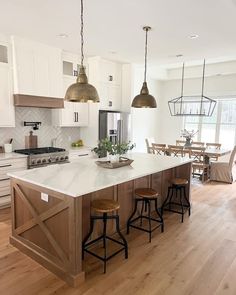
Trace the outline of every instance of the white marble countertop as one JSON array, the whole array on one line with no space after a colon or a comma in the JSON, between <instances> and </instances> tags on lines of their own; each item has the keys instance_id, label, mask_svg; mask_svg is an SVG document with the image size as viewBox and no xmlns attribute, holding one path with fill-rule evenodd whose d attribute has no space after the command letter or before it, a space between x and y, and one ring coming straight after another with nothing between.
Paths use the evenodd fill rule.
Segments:
<instances>
[{"instance_id":1,"label":"white marble countertop","mask_svg":"<svg viewBox=\"0 0 236 295\"><path fill-rule=\"evenodd\" d=\"M22 158L26 158L28 156L26 155L21 154L13 152L11 153L0 153L0 161L3 160Z\"/></svg>"},{"instance_id":2,"label":"white marble countertop","mask_svg":"<svg viewBox=\"0 0 236 295\"><path fill-rule=\"evenodd\" d=\"M135 159L132 165L114 169L109 169L98 167L94 162L98 159L90 158L80 158L72 163L52 165L50 166L29 170L14 172L7 174L11 177L37 185L74 197L76 197L96 191L105 188L125 182L141 177L169 169L191 162L192 160L188 158L182 158L153 155L153 154L134 153L129 155L130 158Z\"/></svg>"}]
</instances>

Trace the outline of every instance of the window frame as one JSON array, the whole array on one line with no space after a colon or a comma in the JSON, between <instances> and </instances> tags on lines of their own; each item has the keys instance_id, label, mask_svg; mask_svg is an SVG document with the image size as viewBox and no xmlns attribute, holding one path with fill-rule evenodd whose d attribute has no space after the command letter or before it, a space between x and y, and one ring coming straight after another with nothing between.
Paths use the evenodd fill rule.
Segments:
<instances>
[{"instance_id":1,"label":"window frame","mask_svg":"<svg viewBox=\"0 0 236 295\"><path fill-rule=\"evenodd\" d=\"M190 122L187 122L187 118L189 117L184 117L183 121L183 125L187 130L186 125L187 124L197 125L196 126L196 127L198 131L197 137L197 141L201 141L203 125L215 125L216 128L215 133L215 140L213 140L217 143L219 143L220 133L220 127L224 125L225 126L235 126L234 145L236 145L236 122L234 123L221 123L222 111L222 102L224 101L235 100L236 103L236 95L234 96L227 96L215 97L213 98L217 101L217 105L216 112L217 110L216 119L216 123L207 123L203 122L203 117L198 117L198 122L194 123Z\"/></svg>"}]
</instances>

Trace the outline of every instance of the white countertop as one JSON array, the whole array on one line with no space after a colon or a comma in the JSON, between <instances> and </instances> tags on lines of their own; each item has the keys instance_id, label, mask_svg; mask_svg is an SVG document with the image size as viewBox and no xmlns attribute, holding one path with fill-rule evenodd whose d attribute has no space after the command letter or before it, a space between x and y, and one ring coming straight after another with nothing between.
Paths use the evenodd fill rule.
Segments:
<instances>
[{"instance_id":1,"label":"white countertop","mask_svg":"<svg viewBox=\"0 0 236 295\"><path fill-rule=\"evenodd\" d=\"M11 177L37 185L74 197L76 197L96 191L141 177L169 169L191 162L192 160L188 158L161 156L151 154L133 153L128 156L135 160L131 165L115 169L109 169L98 167L94 162L98 159L90 158L82 158L77 160L72 163L52 165L46 167L29 170L14 172L7 174Z\"/></svg>"},{"instance_id":2,"label":"white countertop","mask_svg":"<svg viewBox=\"0 0 236 295\"><path fill-rule=\"evenodd\" d=\"M11 152L13 153L0 153L0 161L3 160L7 160L21 158L25 158L28 156L26 155L25 155L17 153Z\"/></svg>"}]
</instances>

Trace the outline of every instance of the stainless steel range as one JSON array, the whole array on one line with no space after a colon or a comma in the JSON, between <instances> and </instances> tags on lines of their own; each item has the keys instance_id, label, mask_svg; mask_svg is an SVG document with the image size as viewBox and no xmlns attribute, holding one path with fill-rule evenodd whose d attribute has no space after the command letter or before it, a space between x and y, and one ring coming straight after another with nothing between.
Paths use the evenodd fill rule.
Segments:
<instances>
[{"instance_id":1,"label":"stainless steel range","mask_svg":"<svg viewBox=\"0 0 236 295\"><path fill-rule=\"evenodd\" d=\"M28 155L28 168L30 169L55 164L59 164L69 162L69 158L68 153L65 149L59 148L50 147L47 147L43 148L39 148L25 149L15 150L16 153L20 153L23 154Z\"/></svg>"}]
</instances>

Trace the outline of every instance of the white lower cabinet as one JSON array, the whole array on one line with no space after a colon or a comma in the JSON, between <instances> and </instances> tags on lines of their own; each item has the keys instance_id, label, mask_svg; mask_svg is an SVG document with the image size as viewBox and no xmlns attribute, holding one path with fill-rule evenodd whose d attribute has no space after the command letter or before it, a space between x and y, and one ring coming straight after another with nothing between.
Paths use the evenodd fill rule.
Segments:
<instances>
[{"instance_id":1,"label":"white lower cabinet","mask_svg":"<svg viewBox=\"0 0 236 295\"><path fill-rule=\"evenodd\" d=\"M10 206L10 199L11 201L10 192L10 179L7 173L11 172L15 172L15 171L27 169L27 157L23 157L25 158L7 159L0 159L0 208L5 208Z\"/></svg>"},{"instance_id":2,"label":"white lower cabinet","mask_svg":"<svg viewBox=\"0 0 236 295\"><path fill-rule=\"evenodd\" d=\"M67 102L68 101L64 102L64 109L57 110L53 110L52 117L52 121L53 125L63 127L77 127L88 126L89 120L89 112L88 103L83 103Z\"/></svg>"}]
</instances>

